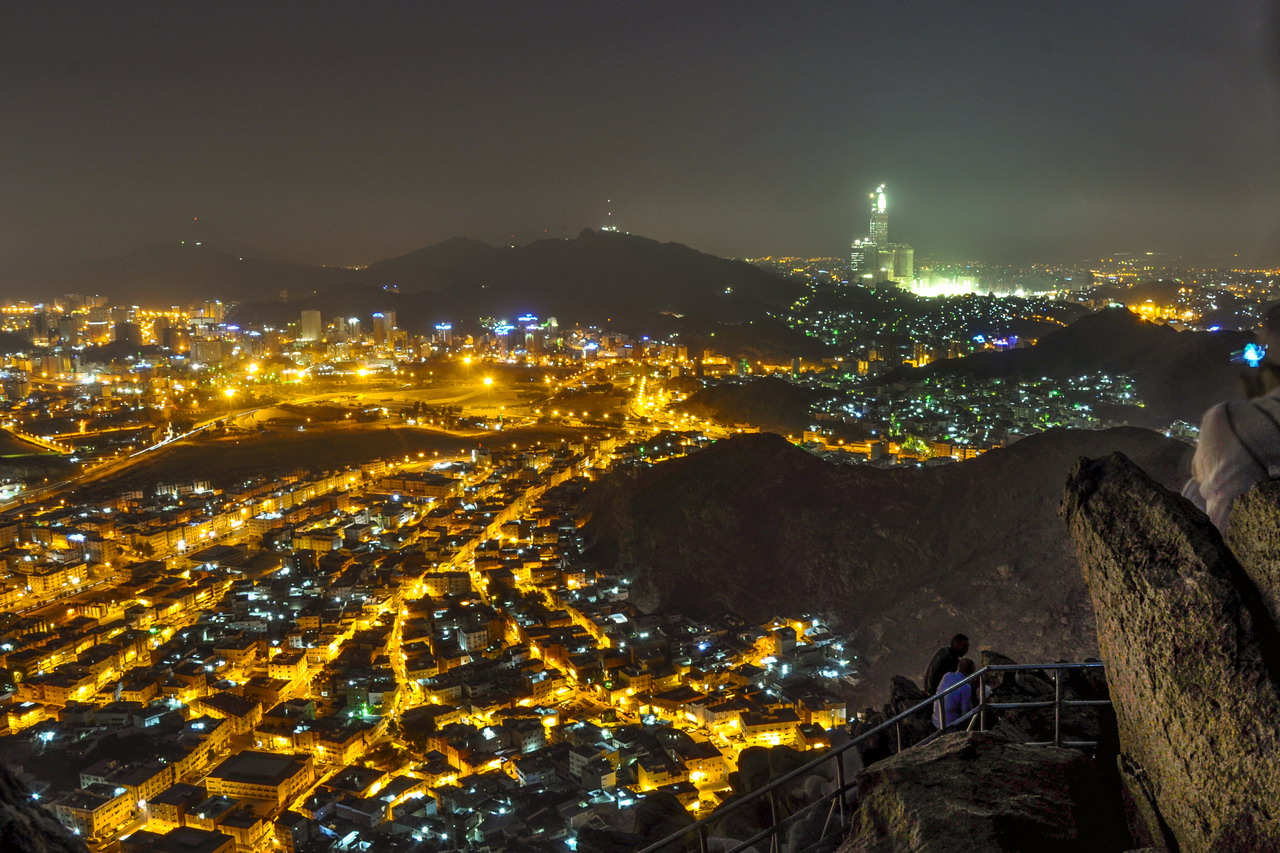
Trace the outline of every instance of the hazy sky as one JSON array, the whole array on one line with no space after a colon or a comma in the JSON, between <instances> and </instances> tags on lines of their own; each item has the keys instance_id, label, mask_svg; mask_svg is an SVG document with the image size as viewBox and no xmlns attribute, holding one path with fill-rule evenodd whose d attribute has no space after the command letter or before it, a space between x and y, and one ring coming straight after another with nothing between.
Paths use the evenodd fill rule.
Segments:
<instances>
[{"instance_id":1,"label":"hazy sky","mask_svg":"<svg viewBox=\"0 0 1280 853\"><path fill-rule=\"evenodd\" d=\"M623 229L725 255L839 254L865 225L866 192L882 180L890 186L892 236L945 259L1062 259L1127 250L1252 254L1280 260L1280 142L1274 7L1260 2L749 2L277 2L10 2L0 3L0 259L13 266L111 256L188 234L264 257L327 263L365 263L460 234L497 243L568 234L603 223L608 198Z\"/></svg>"}]
</instances>

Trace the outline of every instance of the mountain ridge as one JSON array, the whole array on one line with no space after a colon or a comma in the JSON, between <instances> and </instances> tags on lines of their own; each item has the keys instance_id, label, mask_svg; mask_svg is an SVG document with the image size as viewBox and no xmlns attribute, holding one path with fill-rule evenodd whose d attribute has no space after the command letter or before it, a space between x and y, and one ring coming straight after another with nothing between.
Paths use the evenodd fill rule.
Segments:
<instances>
[{"instance_id":1,"label":"mountain ridge","mask_svg":"<svg viewBox=\"0 0 1280 853\"><path fill-rule=\"evenodd\" d=\"M980 378L1041 376L1064 379L1092 372L1125 373L1134 376L1136 393L1148 410L1141 425L1162 429L1175 419L1195 423L1210 405L1239 395L1238 368L1231 363L1231 356L1253 338L1248 332L1223 331L1213 332L1179 331L1167 325L1148 322L1125 308L1108 308L1086 316L1041 338L1034 347L996 352L983 352L955 359L943 359L918 368L900 368L884 375L883 382L910 381L923 376L972 375Z\"/></svg>"},{"instance_id":2,"label":"mountain ridge","mask_svg":"<svg viewBox=\"0 0 1280 853\"><path fill-rule=\"evenodd\" d=\"M516 316L533 310L541 316L570 316L588 322L607 322L615 315L697 315L728 323L765 318L766 308L782 305L799 293L799 284L740 261L720 258L677 243L664 243L637 236L586 229L571 240L546 239L515 247L495 247L467 237L452 238L356 269L263 261L188 241L167 243L96 263L19 278L18 287L51 295L76 292L108 295L116 304L143 303L156 307L218 299L247 302L249 313L286 316L295 322L300 305L351 304L350 293L370 295L363 313L385 309L395 294L407 316ZM284 291L294 298L288 302L273 298Z\"/></svg>"},{"instance_id":3,"label":"mountain ridge","mask_svg":"<svg viewBox=\"0 0 1280 853\"><path fill-rule=\"evenodd\" d=\"M1078 458L1123 451L1165 484L1179 486L1191 447L1148 430L1125 427L1102 431L1052 430L965 462L929 469L889 469L832 465L769 433L736 436L686 458L605 478L592 494L586 561L600 569L633 575L632 596L641 607L707 615L727 609L752 622L805 612L822 613L853 634L864 664L858 698L879 701L892 674L919 676L932 653L956 630L971 634L976 648L995 647L1023 661L1096 655L1094 621L1069 538L1057 514L1062 483Z\"/></svg>"}]
</instances>

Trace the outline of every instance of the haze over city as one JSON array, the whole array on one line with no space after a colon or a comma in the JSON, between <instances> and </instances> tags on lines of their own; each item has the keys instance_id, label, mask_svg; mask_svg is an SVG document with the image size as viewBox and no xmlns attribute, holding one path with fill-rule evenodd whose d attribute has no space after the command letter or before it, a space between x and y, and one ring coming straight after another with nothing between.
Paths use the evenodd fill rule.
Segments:
<instances>
[{"instance_id":1,"label":"haze over city","mask_svg":"<svg viewBox=\"0 0 1280 853\"><path fill-rule=\"evenodd\" d=\"M5 853L1004 853L1027 851L1250 853L1280 849L1280 246L1277 86L1280 2L436 2L137 3L0 4L0 727L0 833Z\"/></svg>"},{"instance_id":2,"label":"haze over city","mask_svg":"<svg viewBox=\"0 0 1280 853\"><path fill-rule=\"evenodd\" d=\"M0 254L9 270L112 257L172 239L191 238L254 256L308 263L364 264L454 236L516 244L604 225L608 203L623 230L728 256L838 255L854 235L866 189L886 180L895 194L898 232L940 261L1063 261L1124 251L1159 251L1214 263L1238 253L1255 262L1273 262L1280 223L1274 150L1278 136L1274 16L1268 3L923 4L723 3L236 4L8 4L0 13L6 181L0 204Z\"/></svg>"}]
</instances>

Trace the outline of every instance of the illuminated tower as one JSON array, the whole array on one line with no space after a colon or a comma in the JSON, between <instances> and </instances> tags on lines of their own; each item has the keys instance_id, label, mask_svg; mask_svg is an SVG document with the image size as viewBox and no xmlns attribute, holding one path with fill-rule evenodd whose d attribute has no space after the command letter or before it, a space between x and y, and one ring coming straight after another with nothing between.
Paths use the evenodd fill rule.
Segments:
<instances>
[{"instance_id":1,"label":"illuminated tower","mask_svg":"<svg viewBox=\"0 0 1280 853\"><path fill-rule=\"evenodd\" d=\"M872 202L871 209L869 238L871 243L885 248L889 243L887 203L885 187L882 183L870 197Z\"/></svg>"},{"instance_id":2,"label":"illuminated tower","mask_svg":"<svg viewBox=\"0 0 1280 853\"><path fill-rule=\"evenodd\" d=\"M914 278L914 250L907 244L891 243L889 237L886 189L882 183L870 196L871 204L869 235L853 240L850 252L850 282L869 285L887 281L902 284L910 283Z\"/></svg>"}]
</instances>

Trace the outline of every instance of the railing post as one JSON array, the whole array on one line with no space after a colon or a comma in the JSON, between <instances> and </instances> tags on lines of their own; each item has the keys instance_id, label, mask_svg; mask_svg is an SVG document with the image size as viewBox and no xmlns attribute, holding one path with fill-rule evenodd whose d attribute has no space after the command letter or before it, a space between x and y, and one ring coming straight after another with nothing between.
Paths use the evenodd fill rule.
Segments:
<instances>
[{"instance_id":1,"label":"railing post","mask_svg":"<svg viewBox=\"0 0 1280 853\"><path fill-rule=\"evenodd\" d=\"M840 819L840 831L842 835L848 829L848 825L846 811L846 777L845 770L844 753L834 756L837 764L836 771L838 790L839 813Z\"/></svg>"},{"instance_id":2,"label":"railing post","mask_svg":"<svg viewBox=\"0 0 1280 853\"><path fill-rule=\"evenodd\" d=\"M985 678L985 673L979 675L978 684L978 703L979 731L986 731L986 701Z\"/></svg>"},{"instance_id":3,"label":"railing post","mask_svg":"<svg viewBox=\"0 0 1280 853\"><path fill-rule=\"evenodd\" d=\"M778 836L778 822L776 798L776 792L772 790L769 793L769 800L771 820L770 850L776 853L780 850Z\"/></svg>"},{"instance_id":4,"label":"railing post","mask_svg":"<svg viewBox=\"0 0 1280 853\"><path fill-rule=\"evenodd\" d=\"M995 666L993 675L1000 676L1004 673L1053 670L1054 698L1052 703L1045 701L988 703L985 669L975 674L979 693L976 707L971 713L977 716L981 730L986 730L987 723L986 714L991 704L1012 708L1043 708L1051 703L1054 710L1054 728L1052 744L1059 747L1063 744L1062 713L1064 702L1062 672L1086 668L1102 669L1102 663ZM791 772L790 777L802 771L816 770L826 760L837 760L836 774L839 802L839 817L844 831L851 821L852 811L845 799L849 782L843 760L843 752L872 737L882 738L893 723L896 748L899 753L904 749L903 736L901 722L923 712L930 713L937 696L931 696L897 713L894 717L855 737L850 743ZM777 781L727 808L728 812L753 804L758 807L759 800L768 795L771 821L769 827L760 831L750 844L740 845L738 849L752 849L757 842L769 839L769 850L774 853L782 850L785 840L782 836L785 828L780 824ZM640 853L655 853L669 845L679 843L687 845L689 833L697 832L700 853L710 853L709 831L700 820L697 826L686 827L644 848ZM836 805L832 804L827 810L821 835L825 840L831 820L836 816ZM1107 704L1107 699L1097 702L1090 700L1079 705Z\"/></svg>"},{"instance_id":5,"label":"railing post","mask_svg":"<svg viewBox=\"0 0 1280 853\"><path fill-rule=\"evenodd\" d=\"M1054 673L1054 686L1055 690L1054 703L1054 730L1053 745L1057 747L1061 746L1061 732L1062 688L1061 670L1055 668Z\"/></svg>"}]
</instances>

